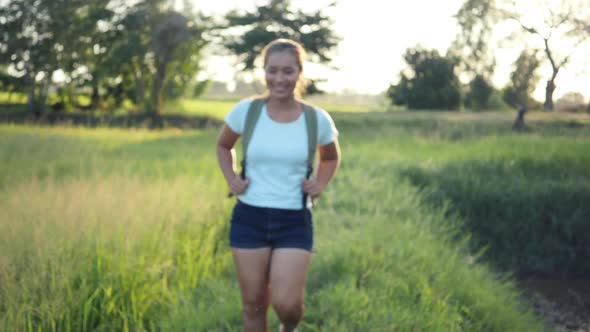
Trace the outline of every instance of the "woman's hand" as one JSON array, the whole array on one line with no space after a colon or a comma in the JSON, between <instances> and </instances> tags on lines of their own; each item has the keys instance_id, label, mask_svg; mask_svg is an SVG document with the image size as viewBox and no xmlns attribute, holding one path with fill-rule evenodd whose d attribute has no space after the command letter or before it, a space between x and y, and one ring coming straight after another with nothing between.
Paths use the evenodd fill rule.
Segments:
<instances>
[{"instance_id":1,"label":"woman's hand","mask_svg":"<svg viewBox=\"0 0 590 332\"><path fill-rule=\"evenodd\" d=\"M230 190L233 195L238 195L243 193L246 189L249 183L249 179L241 179L241 177L237 175L229 182L229 184Z\"/></svg>"},{"instance_id":2,"label":"woman's hand","mask_svg":"<svg viewBox=\"0 0 590 332\"><path fill-rule=\"evenodd\" d=\"M326 185L320 182L315 179L304 179L302 183L303 191L314 199L320 196Z\"/></svg>"}]
</instances>

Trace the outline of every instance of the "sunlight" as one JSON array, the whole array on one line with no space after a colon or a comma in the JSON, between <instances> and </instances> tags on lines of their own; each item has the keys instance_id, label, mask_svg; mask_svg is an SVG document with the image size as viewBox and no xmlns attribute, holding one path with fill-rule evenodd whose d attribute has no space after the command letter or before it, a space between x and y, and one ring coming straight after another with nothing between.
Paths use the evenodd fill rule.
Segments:
<instances>
[{"instance_id":1,"label":"sunlight","mask_svg":"<svg viewBox=\"0 0 590 332\"><path fill-rule=\"evenodd\" d=\"M333 61L330 65L333 69L321 65L309 64L306 68L306 76L326 78L321 88L331 92L354 91L361 93L377 94L386 90L391 83L396 83L399 78L399 72L406 67L402 57L406 49L418 45L428 48L435 48L443 55L459 30L453 17L462 4L462 0L437 1L427 0L400 3L371 0L361 2L350 0L340 0L333 8L329 8L324 11L334 19L334 29L343 38L334 53ZM578 53L584 54L590 50L590 46L578 46L570 65L557 78L556 98L570 91L579 91L584 89L584 83L590 80L590 73L581 69L588 66L588 59L574 56ZM522 47L522 42L515 42L514 45L507 44L506 48L496 48L496 54L498 63L494 83L500 88L506 84L514 62ZM194 0L195 7L207 14L220 15L232 9L249 10L267 2L260 0L243 1L231 0L223 0L208 2ZM208 77L221 81L233 80L236 64L233 58L212 55L207 61L208 65ZM556 0L535 0L534 4L527 2L525 9L527 22L538 23L547 7L546 3L561 2ZM291 2L293 7L306 11L311 11L328 6L333 1L325 0L317 1L304 0ZM534 94L535 98L543 101L545 81L550 74L548 63L544 62L539 71L541 76L538 87ZM567 55L574 46L568 38L554 38L555 47ZM513 28L514 24L500 24L497 28L499 37L506 39ZM527 39L531 47L542 49L542 41L528 35Z\"/></svg>"}]
</instances>

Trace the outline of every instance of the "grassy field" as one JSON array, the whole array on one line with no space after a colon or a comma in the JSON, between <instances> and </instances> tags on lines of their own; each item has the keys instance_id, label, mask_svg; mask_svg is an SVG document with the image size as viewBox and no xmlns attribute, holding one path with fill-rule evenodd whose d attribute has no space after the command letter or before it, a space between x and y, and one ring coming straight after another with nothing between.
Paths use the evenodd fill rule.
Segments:
<instances>
[{"instance_id":1,"label":"grassy field","mask_svg":"<svg viewBox=\"0 0 590 332\"><path fill-rule=\"evenodd\" d=\"M213 118L222 120L225 115L235 104L239 100L210 100L188 99L183 99L166 108L166 112L172 113L179 112L183 114L205 115ZM310 99L310 102L331 112L367 113L370 110L372 110L370 106L364 105L345 105L335 102L317 102L313 99Z\"/></svg>"},{"instance_id":2,"label":"grassy field","mask_svg":"<svg viewBox=\"0 0 590 332\"><path fill-rule=\"evenodd\" d=\"M549 257L533 245L523 249L509 246L516 240L537 240L535 230L549 217L548 229L542 230L549 247L565 247L570 250L569 263L577 267L584 257L579 245L590 213L584 205L590 187L589 118L582 116L556 119L541 115L530 116L529 132L514 135L510 130L511 114L486 114L477 116L445 113L332 113L341 133L343 165L315 211L316 249L308 282L305 318L300 331L548 331L534 315L507 272L519 267L550 267L563 256ZM158 131L0 125L0 331L240 331L239 293L227 243L228 219L233 201L225 198L227 188L216 165L214 150L217 128L187 131L171 130ZM203 104L207 114L221 119L229 107ZM535 215L539 199L548 213ZM546 234L559 229L565 236L555 239ZM197 114L203 114L193 104L187 105ZM565 233L579 234L575 241ZM524 255L510 251L518 249L526 250ZM270 313L274 326L278 320Z\"/></svg>"}]
</instances>

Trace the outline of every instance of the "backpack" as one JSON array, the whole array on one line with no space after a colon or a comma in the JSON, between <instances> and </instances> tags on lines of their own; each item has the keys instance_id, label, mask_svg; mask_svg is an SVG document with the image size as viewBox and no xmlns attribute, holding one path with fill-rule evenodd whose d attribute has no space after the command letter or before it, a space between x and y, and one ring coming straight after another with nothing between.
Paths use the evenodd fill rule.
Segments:
<instances>
[{"instance_id":1,"label":"backpack","mask_svg":"<svg viewBox=\"0 0 590 332\"><path fill-rule=\"evenodd\" d=\"M242 143L241 178L245 180L246 174L246 168L247 150L257 122L261 114L262 108L265 103L265 99L258 98L252 100L248 110L242 135ZM318 121L316 112L310 104L303 103L303 114L305 118L308 142L308 148L307 169L305 177L309 179L312 174L317 146ZM308 199L307 194L303 193L303 208L306 208Z\"/></svg>"}]
</instances>

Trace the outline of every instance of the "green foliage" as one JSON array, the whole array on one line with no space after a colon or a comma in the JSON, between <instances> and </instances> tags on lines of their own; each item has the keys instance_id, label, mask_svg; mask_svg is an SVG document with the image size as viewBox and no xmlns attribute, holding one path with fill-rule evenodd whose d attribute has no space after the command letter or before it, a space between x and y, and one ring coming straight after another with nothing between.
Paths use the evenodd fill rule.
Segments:
<instances>
[{"instance_id":1,"label":"green foliage","mask_svg":"<svg viewBox=\"0 0 590 332\"><path fill-rule=\"evenodd\" d=\"M503 100L509 105L515 108L522 106L528 107L530 109L532 108L531 95L539 79L536 71L540 65L540 60L535 52L530 52L526 49L524 49L515 62L513 71L510 76L510 84L504 89L503 96Z\"/></svg>"},{"instance_id":2,"label":"green foliage","mask_svg":"<svg viewBox=\"0 0 590 332\"><path fill-rule=\"evenodd\" d=\"M197 54L200 49L205 45L202 35L202 28L194 26L183 14L171 11L159 18L159 23L152 32L152 45L155 57L155 68L152 97L152 112L159 114L162 101L162 90L166 82L168 72L175 56L186 64L188 61L184 60L185 58L196 60L192 55ZM187 75L185 70L191 68L183 68L182 64L177 64L183 69L177 72L186 74L184 75L178 75L177 80L172 83L178 86L186 87L186 82L191 79ZM183 55L180 57L176 54L177 50ZM187 44L193 47L181 47Z\"/></svg>"},{"instance_id":3,"label":"green foliage","mask_svg":"<svg viewBox=\"0 0 590 332\"><path fill-rule=\"evenodd\" d=\"M102 56L110 44L112 34L100 29L109 23L114 14L107 6L108 0L98 0L90 3L78 0L65 2L61 1L35 1L34 4L26 0L7 0L0 10L0 30L10 32L0 35L0 42L4 47L0 47L0 63L9 65L16 70L16 76L23 81L21 87L29 93L31 101L29 110L39 113L43 112L52 74L60 68L68 75L85 66L89 72L82 79L71 74L72 80L80 82L88 79L89 75L98 76Z\"/></svg>"},{"instance_id":4,"label":"green foliage","mask_svg":"<svg viewBox=\"0 0 590 332\"><path fill-rule=\"evenodd\" d=\"M75 94L91 90L91 108L120 105L124 98L132 99L143 109L158 113L163 95L178 96L179 92L175 87L186 86L193 80L194 74L199 70L200 52L206 43L203 37L204 19L189 8L182 14L170 10L170 2L166 0L140 1L130 5L124 2L105 0L99 0L90 2L77 0L68 2L43 0L35 2L32 11L28 0L10 0L0 10L0 30L11 32L0 35L0 60L0 64L10 64L17 70L38 105L44 105L50 83L49 79L55 70L61 69L66 77L67 100L75 100Z\"/></svg>"},{"instance_id":5,"label":"green foliage","mask_svg":"<svg viewBox=\"0 0 590 332\"><path fill-rule=\"evenodd\" d=\"M392 85L388 90L388 95L394 105L404 105L413 110L439 109L454 110L460 108L461 98L461 94L459 81L454 71L455 63L450 59L440 56L437 50L425 50L418 47L406 51L404 58L409 67L410 73L407 74L402 71L400 81L397 86Z\"/></svg>"},{"instance_id":6,"label":"green foliage","mask_svg":"<svg viewBox=\"0 0 590 332\"><path fill-rule=\"evenodd\" d=\"M164 97L178 98L184 94L184 89L193 79L194 75L200 68L201 50L207 43L203 37L205 29L204 16L193 14L188 10L183 14L166 9L164 0L159 2L141 2L128 9L118 23L124 27L124 38L118 40L111 59L118 73L124 73L134 81L137 103L150 113L159 114Z\"/></svg>"},{"instance_id":7,"label":"green foliage","mask_svg":"<svg viewBox=\"0 0 590 332\"><path fill-rule=\"evenodd\" d=\"M333 22L329 15L319 10L309 13L292 9L288 0L270 0L268 4L257 6L253 12L242 12L235 10L226 15L228 31L225 35L224 46L233 54L237 55L240 63L246 71L253 70L255 66L255 61L264 47L273 40L280 38L287 38L295 40L301 43L308 53L310 61L321 63L331 62L331 51L337 46L340 39L331 28ZM316 80L311 80L306 93L312 94L320 92L316 84Z\"/></svg>"},{"instance_id":8,"label":"green foliage","mask_svg":"<svg viewBox=\"0 0 590 332\"><path fill-rule=\"evenodd\" d=\"M311 60L322 62L327 62L331 60L329 53L337 44L339 39L330 27L332 21L329 16L318 10L312 13L305 13L300 10L293 10L290 6L290 1L280 0L270 0L268 4L257 6L254 12L245 12L232 11L226 17L228 22L227 27L232 28L239 28L240 34L226 36L227 40L225 45L231 52L239 56L244 65L244 69L249 70L253 69L255 60L260 53L263 47L273 40L279 38L289 38L299 41L312 56Z\"/></svg>"},{"instance_id":9,"label":"green foliage","mask_svg":"<svg viewBox=\"0 0 590 332\"><path fill-rule=\"evenodd\" d=\"M493 86L481 75L476 75L474 79L469 83L469 90L465 97L465 102L466 106L472 109L477 111L489 108L488 103L494 91Z\"/></svg>"}]
</instances>

